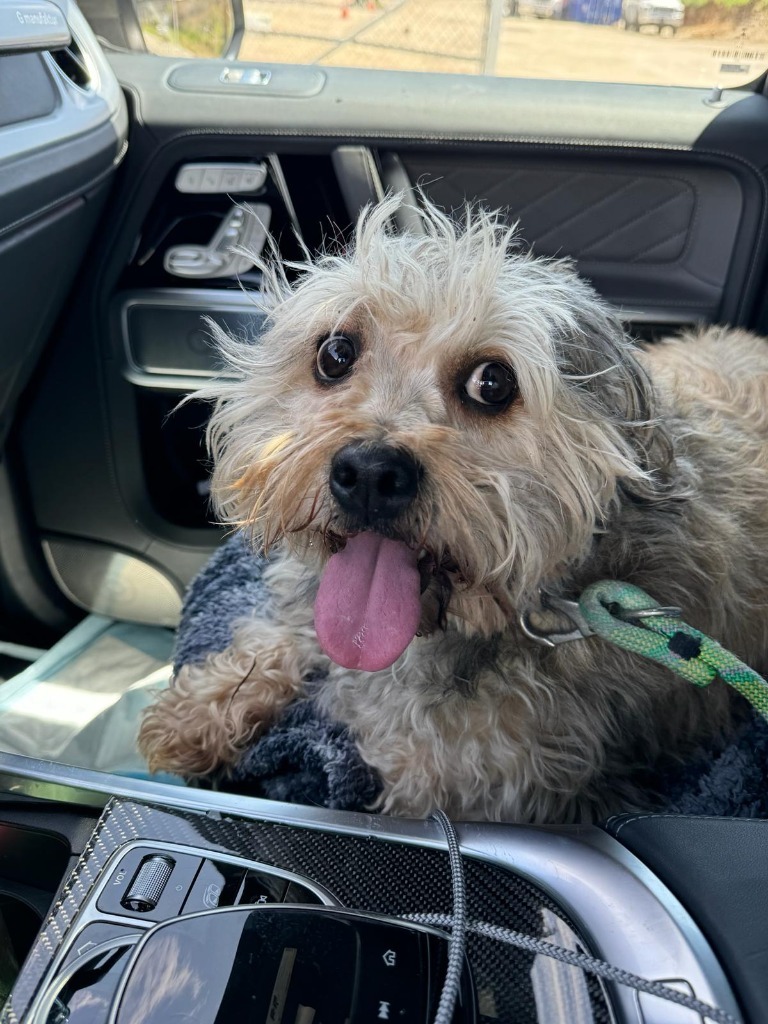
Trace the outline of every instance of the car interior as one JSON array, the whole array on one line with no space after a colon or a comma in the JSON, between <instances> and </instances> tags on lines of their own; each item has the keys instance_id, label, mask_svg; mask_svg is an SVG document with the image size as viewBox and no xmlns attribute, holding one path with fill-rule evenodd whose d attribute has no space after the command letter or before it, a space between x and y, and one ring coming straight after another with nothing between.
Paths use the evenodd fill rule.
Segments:
<instances>
[{"instance_id":1,"label":"car interior","mask_svg":"<svg viewBox=\"0 0 768 1024\"><path fill-rule=\"evenodd\" d=\"M418 230L407 206L422 194L450 212L469 199L502 210L538 255L570 257L640 340L706 323L729 324L768 334L768 100L764 61L737 87L499 77L242 59L243 6L235 1L219 57L149 52L134 2L0 0L0 609L0 990L6 1023L252 1019L301 1024L355 1020L673 1024L711 1019L759 1023L768 1019L768 878L764 820L713 816L625 815L598 826L515 825L418 821L275 802L148 777L134 746L140 711L171 676L174 636L187 586L225 537L210 511L204 403L189 400L219 369L209 321L257 342L267 312L254 263L240 249L262 250L269 232L284 261L344 242L365 205L401 191L398 230ZM453 1016L435 1016L449 958L444 915L455 914L456 871L463 872L468 930L459 962ZM582 959L563 963L535 946L544 939ZM689 999L675 1006L652 988L660 983ZM621 983L620 970L651 983L643 992ZM590 973L585 956L612 965L614 973ZM536 941L509 945L511 933Z\"/></svg>"}]
</instances>

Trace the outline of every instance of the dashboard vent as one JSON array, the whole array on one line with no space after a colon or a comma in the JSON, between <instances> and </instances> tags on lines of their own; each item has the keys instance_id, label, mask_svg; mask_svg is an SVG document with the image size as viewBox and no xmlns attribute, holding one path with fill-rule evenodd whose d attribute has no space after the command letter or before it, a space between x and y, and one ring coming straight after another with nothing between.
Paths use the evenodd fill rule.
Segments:
<instances>
[{"instance_id":1,"label":"dashboard vent","mask_svg":"<svg viewBox=\"0 0 768 1024\"><path fill-rule=\"evenodd\" d=\"M92 75L81 48L73 36L70 45L60 50L52 51L50 55L58 70L73 84L79 88L86 91L92 87Z\"/></svg>"}]
</instances>

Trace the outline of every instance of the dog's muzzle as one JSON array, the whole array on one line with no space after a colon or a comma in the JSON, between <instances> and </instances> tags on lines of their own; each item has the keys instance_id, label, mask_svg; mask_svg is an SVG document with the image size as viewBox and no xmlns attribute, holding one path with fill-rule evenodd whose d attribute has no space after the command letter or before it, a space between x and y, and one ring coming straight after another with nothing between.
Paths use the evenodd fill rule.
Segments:
<instances>
[{"instance_id":1,"label":"dog's muzzle","mask_svg":"<svg viewBox=\"0 0 768 1024\"><path fill-rule=\"evenodd\" d=\"M416 497L423 469L413 456L405 450L381 443L352 442L336 453L331 464L329 485L332 493L342 510L361 528L392 521L408 509Z\"/></svg>"}]
</instances>

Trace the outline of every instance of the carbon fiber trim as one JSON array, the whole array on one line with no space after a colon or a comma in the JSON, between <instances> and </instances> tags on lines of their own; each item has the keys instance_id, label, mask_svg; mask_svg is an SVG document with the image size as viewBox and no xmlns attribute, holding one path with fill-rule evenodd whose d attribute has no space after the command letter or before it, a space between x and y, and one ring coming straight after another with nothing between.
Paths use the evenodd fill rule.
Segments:
<instances>
[{"instance_id":1,"label":"carbon fiber trim","mask_svg":"<svg viewBox=\"0 0 768 1024\"><path fill-rule=\"evenodd\" d=\"M447 854L443 851L366 836L344 835L267 822L249 821L212 812L198 813L115 799L107 806L84 852L66 884L18 978L12 994L0 1017L1 1024L21 1024L39 990L57 953L107 862L123 845L137 840L174 843L260 862L321 882L344 907L394 915L412 912L450 912L451 880ZM465 857L469 916L537 935L542 933L542 910L548 909L563 921L583 948L588 947L556 904L533 884L493 864ZM533 957L479 937L471 937L468 951L480 997L482 1020L520 1024L535 1024L538 1020L530 975ZM607 1024L611 1015L598 988L590 985L594 1024Z\"/></svg>"}]
</instances>

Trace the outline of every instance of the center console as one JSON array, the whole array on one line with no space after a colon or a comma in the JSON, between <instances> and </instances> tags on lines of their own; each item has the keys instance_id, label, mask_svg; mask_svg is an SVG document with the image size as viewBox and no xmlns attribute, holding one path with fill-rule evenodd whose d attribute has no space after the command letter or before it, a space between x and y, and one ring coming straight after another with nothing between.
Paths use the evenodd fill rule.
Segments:
<instances>
[{"instance_id":1,"label":"center console","mask_svg":"<svg viewBox=\"0 0 768 1024\"><path fill-rule=\"evenodd\" d=\"M105 1024L109 1022L242 1019L289 1024L433 1020L446 971L448 948L446 930L412 916L452 914L452 871L444 834L437 823L328 811L115 777L1 754L0 787L16 794L17 819L24 811L33 822L41 795L69 806L91 804L94 823L69 871L61 858L62 884L16 978L0 1019L5 1024ZM726 977L700 931L677 900L641 862L601 829L466 824L457 826L466 886L467 945L454 1023L691 1024L702 1019L688 1009L596 977L531 950L520 950L496 941L487 925L509 929L572 951L586 953L715 1005L741 1019Z\"/></svg>"}]
</instances>

